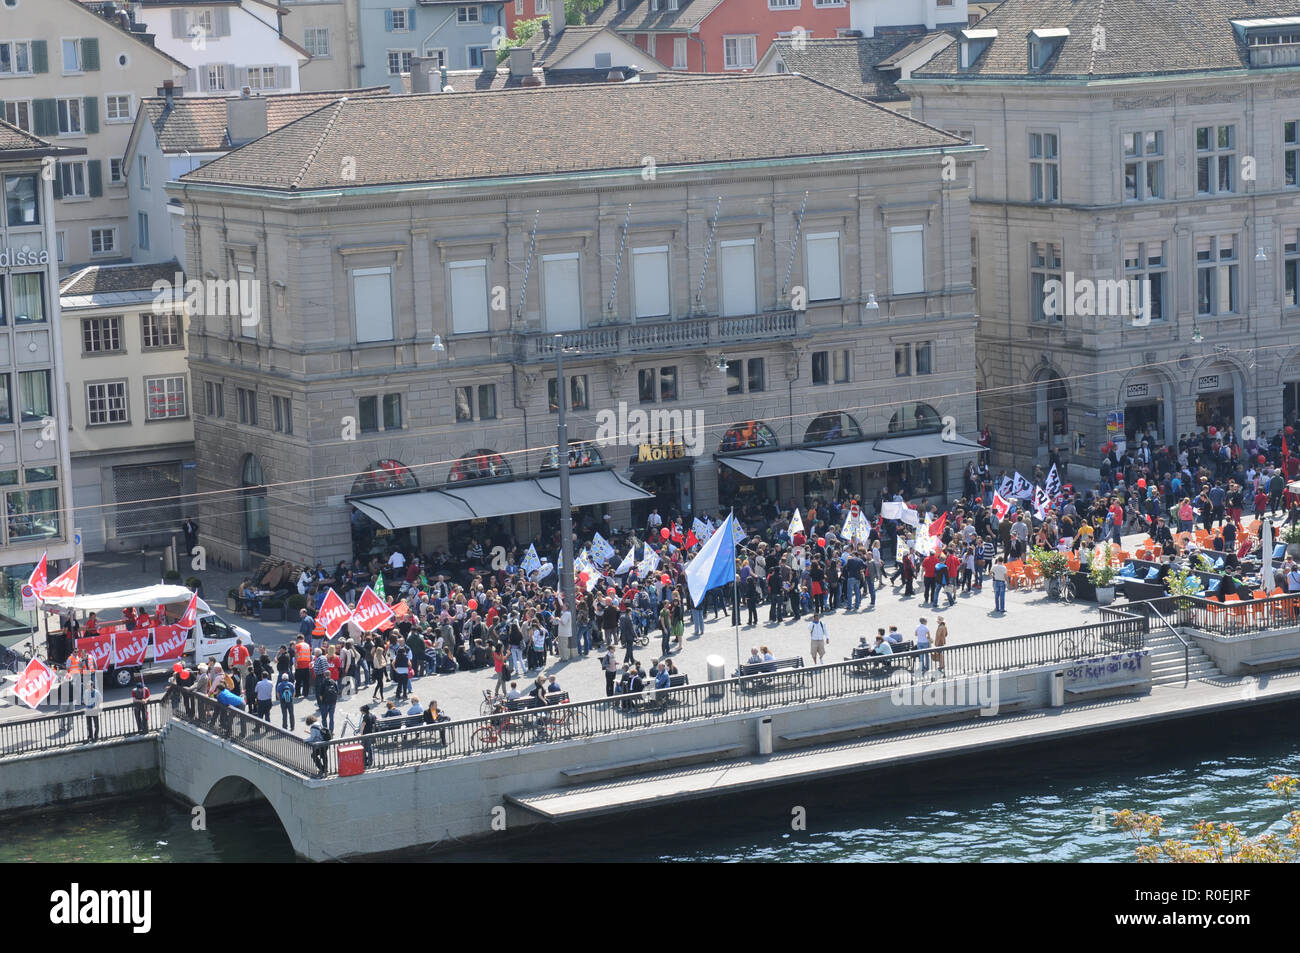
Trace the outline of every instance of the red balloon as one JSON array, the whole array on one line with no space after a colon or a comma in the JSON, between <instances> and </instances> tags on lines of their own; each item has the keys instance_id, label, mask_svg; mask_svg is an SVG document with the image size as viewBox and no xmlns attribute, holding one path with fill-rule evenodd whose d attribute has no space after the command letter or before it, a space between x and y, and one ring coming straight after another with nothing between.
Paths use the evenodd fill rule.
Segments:
<instances>
[{"instance_id":1,"label":"red balloon","mask_svg":"<svg viewBox=\"0 0 1300 953\"><path fill-rule=\"evenodd\" d=\"M578 574L578 580L581 584L585 586L589 578L589 574L586 572L582 572Z\"/></svg>"},{"instance_id":2,"label":"red balloon","mask_svg":"<svg viewBox=\"0 0 1300 953\"><path fill-rule=\"evenodd\" d=\"M1145 479L1139 479L1136 484L1138 488L1142 489L1146 488L1147 484Z\"/></svg>"},{"instance_id":3,"label":"red balloon","mask_svg":"<svg viewBox=\"0 0 1300 953\"><path fill-rule=\"evenodd\" d=\"M826 540L823 536L822 538L818 538L817 543L818 546L824 548L826 545Z\"/></svg>"},{"instance_id":4,"label":"red balloon","mask_svg":"<svg viewBox=\"0 0 1300 953\"><path fill-rule=\"evenodd\" d=\"M666 528L662 528L660 532L661 538L667 540L670 536L670 530Z\"/></svg>"},{"instance_id":5,"label":"red balloon","mask_svg":"<svg viewBox=\"0 0 1300 953\"><path fill-rule=\"evenodd\" d=\"M1266 463L1266 456L1262 454L1258 456L1258 463L1262 464Z\"/></svg>"},{"instance_id":6,"label":"red balloon","mask_svg":"<svg viewBox=\"0 0 1300 953\"><path fill-rule=\"evenodd\" d=\"M660 580L664 585L670 584L670 579L669 575L665 573L661 575Z\"/></svg>"},{"instance_id":7,"label":"red balloon","mask_svg":"<svg viewBox=\"0 0 1300 953\"><path fill-rule=\"evenodd\" d=\"M478 604L475 599L471 599L467 601L467 606L469 610L474 611L478 609Z\"/></svg>"},{"instance_id":8,"label":"red balloon","mask_svg":"<svg viewBox=\"0 0 1300 953\"><path fill-rule=\"evenodd\" d=\"M1213 436L1217 434L1217 428L1213 426L1209 426L1208 431L1209 435Z\"/></svg>"},{"instance_id":9,"label":"red balloon","mask_svg":"<svg viewBox=\"0 0 1300 953\"><path fill-rule=\"evenodd\" d=\"M182 663L178 662L173 665L173 671L179 673L184 667Z\"/></svg>"},{"instance_id":10,"label":"red balloon","mask_svg":"<svg viewBox=\"0 0 1300 953\"><path fill-rule=\"evenodd\" d=\"M1291 425L1287 425L1285 428L1285 432L1288 436L1294 434L1294 427Z\"/></svg>"}]
</instances>

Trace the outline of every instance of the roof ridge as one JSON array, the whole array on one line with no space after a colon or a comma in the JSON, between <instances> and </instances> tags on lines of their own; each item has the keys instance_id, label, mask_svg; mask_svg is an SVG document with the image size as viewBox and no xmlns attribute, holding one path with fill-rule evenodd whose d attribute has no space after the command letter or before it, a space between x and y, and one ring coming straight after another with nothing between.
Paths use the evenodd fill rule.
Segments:
<instances>
[{"instance_id":1,"label":"roof ridge","mask_svg":"<svg viewBox=\"0 0 1300 953\"><path fill-rule=\"evenodd\" d=\"M428 92L376 98L397 103L412 99L453 96L472 96L476 98L505 95L544 94L548 91L576 91L593 88L629 88L653 89L657 83L632 83L560 84L551 86L517 87L476 91L443 93ZM735 75L698 74L699 78L673 81L674 88L701 83L746 82L774 81L783 82L796 74L773 74L739 73Z\"/></svg>"},{"instance_id":2,"label":"roof ridge","mask_svg":"<svg viewBox=\"0 0 1300 953\"><path fill-rule=\"evenodd\" d=\"M1095 71L1098 48L1098 44L1095 42L1098 35L1098 30L1101 30L1101 35L1104 39L1105 32L1105 28L1100 25L1104 13L1106 0L1100 0L1097 9L1096 17L1092 32L1092 39L1088 67L1088 75L1094 75Z\"/></svg>"},{"instance_id":3,"label":"roof ridge","mask_svg":"<svg viewBox=\"0 0 1300 953\"><path fill-rule=\"evenodd\" d=\"M296 189L325 143L347 100L345 96L332 103L322 106L320 112L333 107L333 112L313 147L308 154L297 174L291 180L289 189ZM316 113L310 113L298 120L300 121Z\"/></svg>"}]
</instances>

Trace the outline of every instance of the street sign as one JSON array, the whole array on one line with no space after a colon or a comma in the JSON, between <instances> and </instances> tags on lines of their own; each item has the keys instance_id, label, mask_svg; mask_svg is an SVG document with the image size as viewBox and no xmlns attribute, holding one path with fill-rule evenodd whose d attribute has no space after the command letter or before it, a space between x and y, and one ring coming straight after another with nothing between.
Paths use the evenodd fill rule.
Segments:
<instances>
[{"instance_id":1,"label":"street sign","mask_svg":"<svg viewBox=\"0 0 1300 953\"><path fill-rule=\"evenodd\" d=\"M30 611L37 608L37 601L35 591L31 585L25 584L22 588L21 592L22 598L22 603L24 611Z\"/></svg>"}]
</instances>

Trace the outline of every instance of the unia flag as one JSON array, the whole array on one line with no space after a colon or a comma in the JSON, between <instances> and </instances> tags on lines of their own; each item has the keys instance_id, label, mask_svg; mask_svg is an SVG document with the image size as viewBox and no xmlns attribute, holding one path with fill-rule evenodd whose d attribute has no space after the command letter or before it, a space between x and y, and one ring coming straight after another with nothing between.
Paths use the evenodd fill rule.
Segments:
<instances>
[{"instance_id":1,"label":"unia flag","mask_svg":"<svg viewBox=\"0 0 1300 953\"><path fill-rule=\"evenodd\" d=\"M48 569L47 562L47 553L43 553L42 557L31 573L27 582L39 599L48 585L48 580L47 573Z\"/></svg>"},{"instance_id":2,"label":"unia flag","mask_svg":"<svg viewBox=\"0 0 1300 953\"><path fill-rule=\"evenodd\" d=\"M995 491L991 508L999 520L1005 519L1013 505L1007 500L997 491Z\"/></svg>"},{"instance_id":3,"label":"unia flag","mask_svg":"<svg viewBox=\"0 0 1300 953\"><path fill-rule=\"evenodd\" d=\"M366 587L358 601L355 609L352 614L352 618L363 631L376 631L383 622L393 619L393 611L372 588Z\"/></svg>"},{"instance_id":4,"label":"unia flag","mask_svg":"<svg viewBox=\"0 0 1300 953\"><path fill-rule=\"evenodd\" d=\"M347 606L334 590L330 588L316 616L316 621L323 626L328 639L333 639L335 635L347 622L351 614Z\"/></svg>"},{"instance_id":5,"label":"unia flag","mask_svg":"<svg viewBox=\"0 0 1300 953\"><path fill-rule=\"evenodd\" d=\"M60 598L74 598L77 593L81 561L77 561L66 571L46 586L40 597L46 600Z\"/></svg>"},{"instance_id":6,"label":"unia flag","mask_svg":"<svg viewBox=\"0 0 1300 953\"><path fill-rule=\"evenodd\" d=\"M52 690L55 678L53 670L40 659L33 659L19 677L14 688L15 694L25 703L34 709L40 705Z\"/></svg>"}]
</instances>

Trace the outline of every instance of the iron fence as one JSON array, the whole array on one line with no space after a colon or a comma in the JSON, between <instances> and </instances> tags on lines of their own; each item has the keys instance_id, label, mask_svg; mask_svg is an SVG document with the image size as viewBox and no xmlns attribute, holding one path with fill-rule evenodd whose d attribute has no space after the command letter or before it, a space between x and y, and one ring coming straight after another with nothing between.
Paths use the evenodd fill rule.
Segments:
<instances>
[{"instance_id":1,"label":"iron fence","mask_svg":"<svg viewBox=\"0 0 1300 953\"><path fill-rule=\"evenodd\" d=\"M1231 637L1300 626L1300 595L1293 594L1249 600L1221 602L1196 596L1166 596L1150 600L1123 604L1122 610L1138 614L1162 616L1173 626L1185 626L1216 635Z\"/></svg>"},{"instance_id":2,"label":"iron fence","mask_svg":"<svg viewBox=\"0 0 1300 953\"><path fill-rule=\"evenodd\" d=\"M83 746L92 742L90 735L91 723L81 707L70 707L64 711L35 718L0 721L0 757L4 757ZM134 702L100 707L97 741L103 742L137 736L158 731L168 720L170 709L160 698L145 701L143 727Z\"/></svg>"},{"instance_id":3,"label":"iron fence","mask_svg":"<svg viewBox=\"0 0 1300 953\"><path fill-rule=\"evenodd\" d=\"M313 750L305 739L241 709L233 708L195 691L187 689L168 697L170 717L215 734L239 747L249 750L281 766L305 775L318 774L312 758Z\"/></svg>"}]
</instances>

